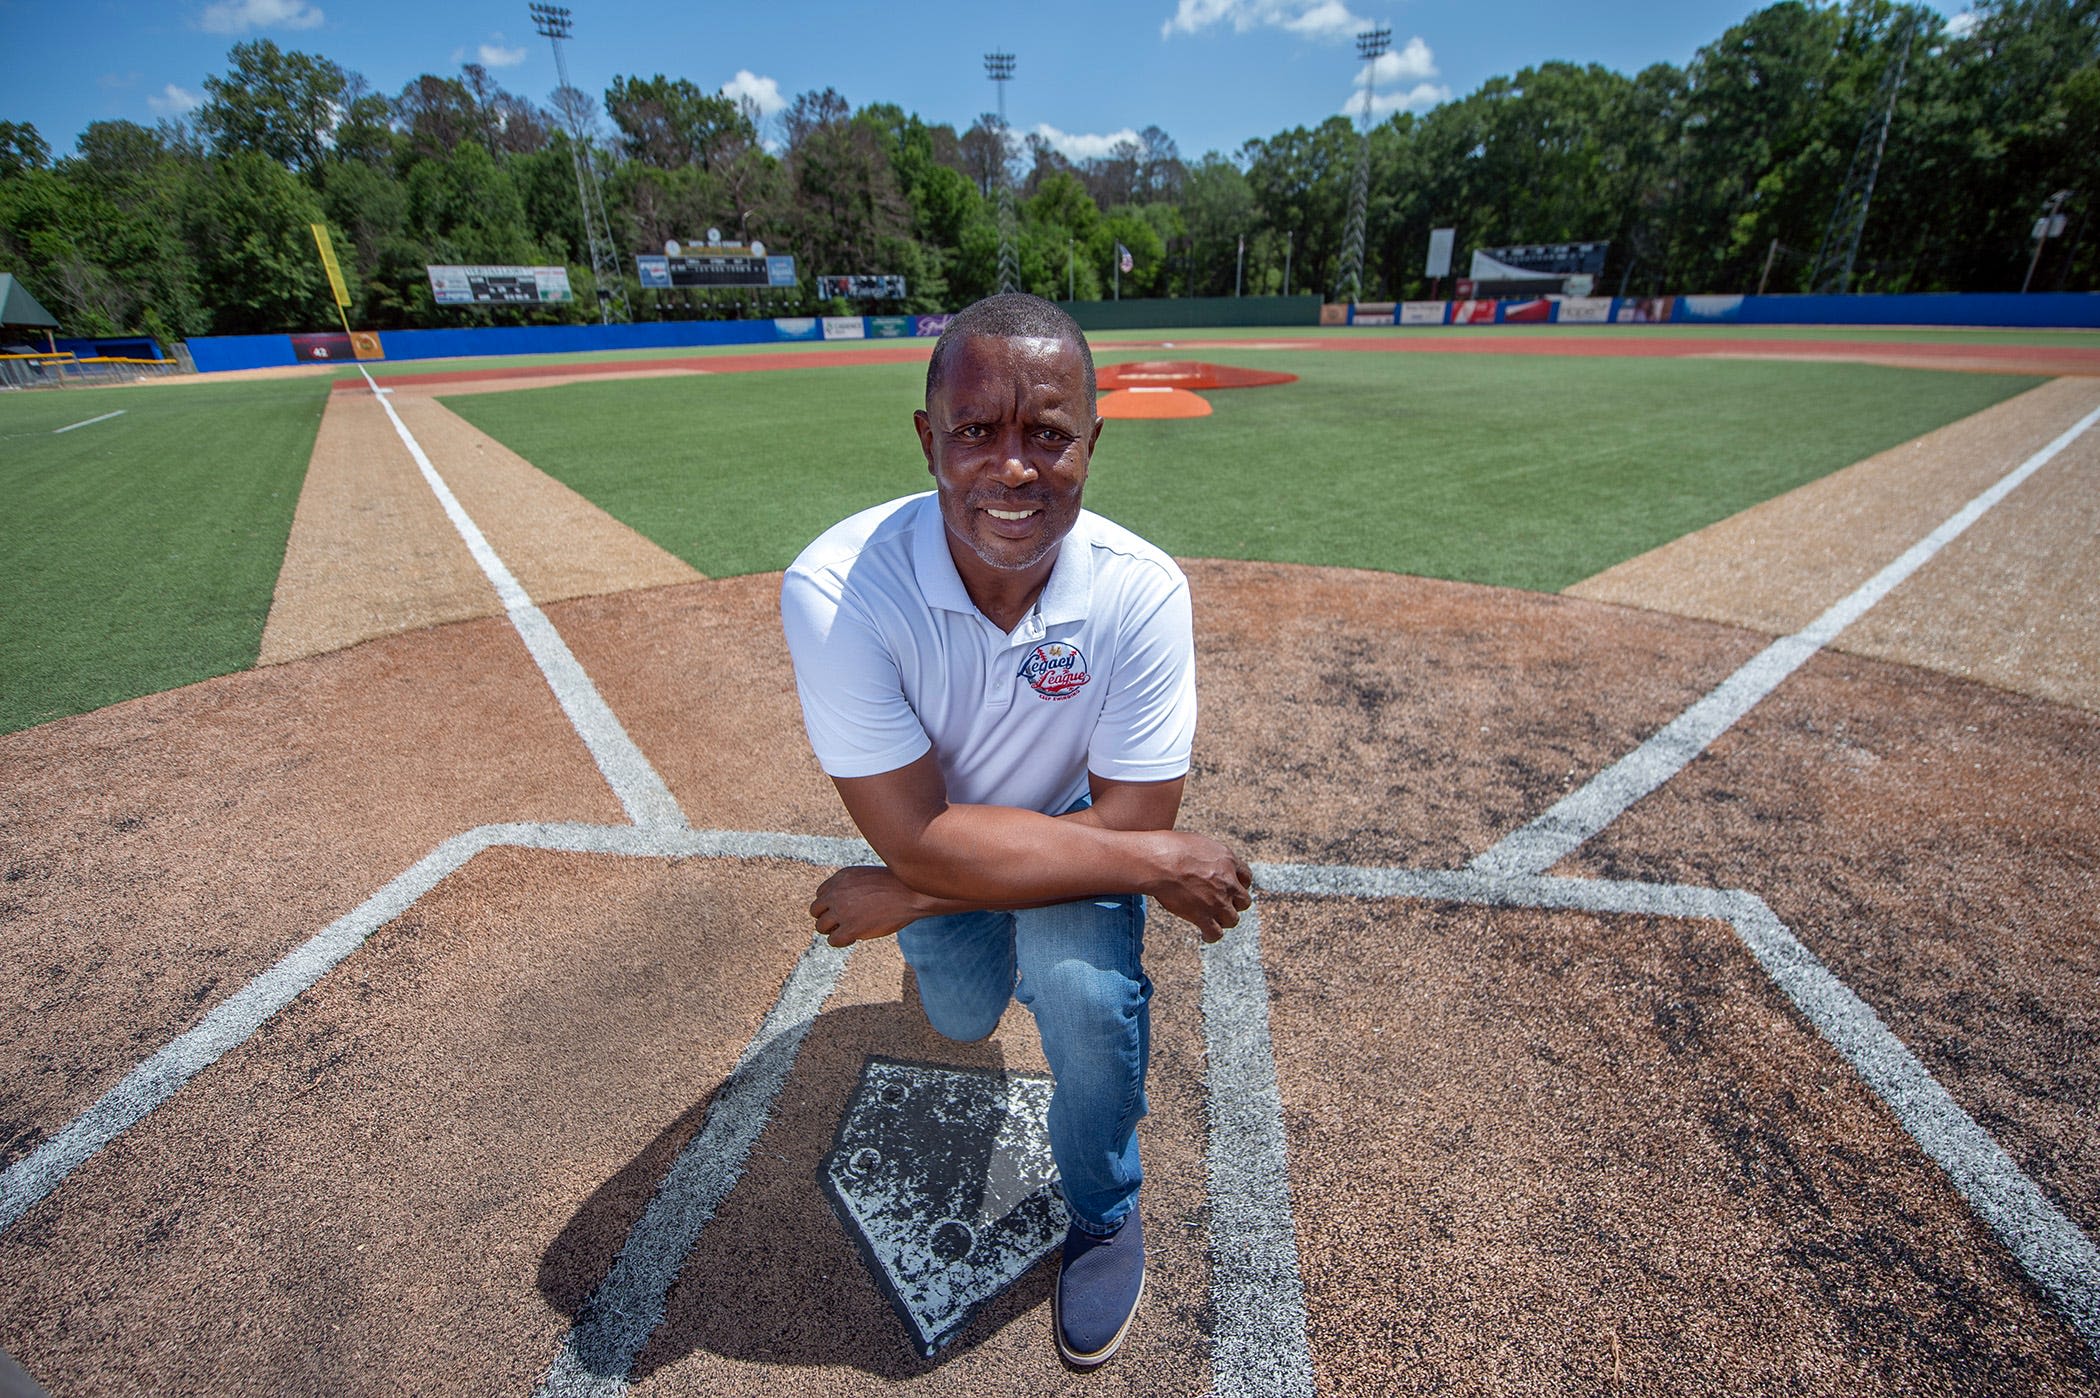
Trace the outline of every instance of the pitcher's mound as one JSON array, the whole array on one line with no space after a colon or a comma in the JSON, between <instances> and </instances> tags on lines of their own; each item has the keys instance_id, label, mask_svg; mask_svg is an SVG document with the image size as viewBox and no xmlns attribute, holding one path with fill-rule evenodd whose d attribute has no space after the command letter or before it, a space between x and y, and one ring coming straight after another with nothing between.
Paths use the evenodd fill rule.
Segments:
<instances>
[{"instance_id":1,"label":"pitcher's mound","mask_svg":"<svg viewBox=\"0 0 2100 1398\"><path fill-rule=\"evenodd\" d=\"M1097 373L1098 388L1123 390L1141 387L1166 387L1183 390L1199 390L1264 386L1294 382L1297 375L1202 362L1178 361L1145 361L1101 366Z\"/></svg>"},{"instance_id":2,"label":"pitcher's mound","mask_svg":"<svg viewBox=\"0 0 2100 1398\"><path fill-rule=\"evenodd\" d=\"M1107 392L1098 397L1097 410L1101 417L1109 419L1179 419L1204 417L1212 414L1212 405L1199 395L1181 388L1139 386Z\"/></svg>"}]
</instances>

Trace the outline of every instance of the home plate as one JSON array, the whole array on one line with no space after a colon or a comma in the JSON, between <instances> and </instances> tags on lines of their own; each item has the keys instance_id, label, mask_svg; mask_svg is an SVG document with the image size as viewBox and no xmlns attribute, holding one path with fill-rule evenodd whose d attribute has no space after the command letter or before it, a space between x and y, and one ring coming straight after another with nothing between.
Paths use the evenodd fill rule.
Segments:
<instances>
[{"instance_id":1,"label":"home plate","mask_svg":"<svg viewBox=\"0 0 2100 1398\"><path fill-rule=\"evenodd\" d=\"M1212 405L1200 395L1181 388L1158 386L1139 386L1117 389L1100 395L1096 409L1101 417L1111 419L1173 419L1196 418L1212 415Z\"/></svg>"},{"instance_id":2,"label":"home plate","mask_svg":"<svg viewBox=\"0 0 2100 1398\"><path fill-rule=\"evenodd\" d=\"M923 1354L929 1357L958 1333L978 1306L1000 1293L1061 1242L1067 1223L1045 1125L1053 1086L1051 1078L909 1063L870 1056L818 1177L825 1192Z\"/></svg>"}]
</instances>

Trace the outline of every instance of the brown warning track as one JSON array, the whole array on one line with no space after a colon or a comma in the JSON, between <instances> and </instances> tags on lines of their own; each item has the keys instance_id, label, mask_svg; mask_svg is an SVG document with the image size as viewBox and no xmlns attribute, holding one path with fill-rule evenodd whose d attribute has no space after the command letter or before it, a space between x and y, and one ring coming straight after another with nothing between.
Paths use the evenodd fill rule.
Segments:
<instances>
[{"instance_id":1,"label":"brown warning track","mask_svg":"<svg viewBox=\"0 0 2100 1398\"><path fill-rule=\"evenodd\" d=\"M1859 1079L1786 1003L1725 926L1665 919L1270 895L1262 935L1314 1368L1321 1392L2092 1393L2100 1366ZM52 1392L529 1393L807 943L801 907L821 870L764 861L647 860L492 849L446 880L232 1053L84 1165L0 1238L0 1343ZM502 618L415 628L0 738L6 882L0 885L0 1164L17 1160L248 978L459 830L494 820L619 821L620 810ZM2090 985L2100 966L2100 712L2048 699L2017 665L1986 683L1869 654L1826 654L1557 872L1751 888L1857 991L2078 1225L2100 1231ZM1763 622L1341 570L1190 560L1206 706L1185 819L1268 861L1457 867L1653 732L1769 641ZM633 1376L639 1394L1064 1393L1077 1385L1050 1351L1046 1268L1029 1274L932 1363L917 1358L820 1197L814 1173L866 1054L1040 1071L1033 1030L1016 1014L985 1045L947 1045L924 1030L893 945L857 951ZM697 827L851 834L803 744L771 575L545 597L547 614ZM1202 971L1188 930L1161 916L1147 938L1158 992L1147 1158L1153 1289L1124 1357L1083 1383L1091 1393L1211 1392ZM1960 540L1942 557L1959 581L2076 499L2093 463L2073 454L2001 505L2010 534ZM1982 435L2010 455L2078 403L2030 394ZM1957 584L1922 573L1887 602L1925 614ZM461 462L495 498L520 468ZM1837 566L1785 605L1845 582Z\"/></svg>"}]
</instances>

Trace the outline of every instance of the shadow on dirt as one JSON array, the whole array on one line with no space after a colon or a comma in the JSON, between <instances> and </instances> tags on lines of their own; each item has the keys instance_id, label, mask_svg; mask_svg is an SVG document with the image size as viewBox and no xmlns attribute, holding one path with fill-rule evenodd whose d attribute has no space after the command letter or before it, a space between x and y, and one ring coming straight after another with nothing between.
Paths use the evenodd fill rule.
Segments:
<instances>
[{"instance_id":1,"label":"shadow on dirt","mask_svg":"<svg viewBox=\"0 0 2100 1398\"><path fill-rule=\"evenodd\" d=\"M937 1369L1047 1302L1056 1271L1047 1259L982 1307L946 1348L923 1358L822 1192L818 1177L867 1058L879 1056L998 1073L1007 1065L999 1037L968 1045L945 1040L927 1026L908 972L901 1001L848 1006L817 1017L740 1178L687 1257L669 1294L664 1319L637 1359L630 1378L637 1382L702 1350L747 1363L855 1368L880 1378L905 1379ZM610 1271L624 1243L679 1154L703 1126L717 1092L687 1110L586 1201L547 1249L539 1271L539 1290L552 1305L574 1318ZM592 1369L617 1367L585 1353Z\"/></svg>"}]
</instances>

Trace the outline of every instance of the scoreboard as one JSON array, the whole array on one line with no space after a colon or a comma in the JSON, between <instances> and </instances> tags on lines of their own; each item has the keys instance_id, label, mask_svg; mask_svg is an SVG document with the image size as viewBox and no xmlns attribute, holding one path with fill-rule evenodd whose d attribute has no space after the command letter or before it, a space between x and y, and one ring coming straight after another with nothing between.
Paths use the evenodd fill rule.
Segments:
<instances>
[{"instance_id":1,"label":"scoreboard","mask_svg":"<svg viewBox=\"0 0 2100 1398\"><path fill-rule=\"evenodd\" d=\"M904 299L907 294L905 278L901 275L883 274L863 274L859 275L823 276L817 277L817 293L820 298L839 298L863 300L880 299Z\"/></svg>"},{"instance_id":2,"label":"scoreboard","mask_svg":"<svg viewBox=\"0 0 2100 1398\"><path fill-rule=\"evenodd\" d=\"M793 256L766 256L728 252L679 256L640 254L635 259L640 285L645 289L671 289L739 287L792 287L797 284Z\"/></svg>"},{"instance_id":3,"label":"scoreboard","mask_svg":"<svg viewBox=\"0 0 2100 1398\"><path fill-rule=\"evenodd\" d=\"M468 265L432 265L425 267L437 305L533 305L573 300L566 266Z\"/></svg>"}]
</instances>

